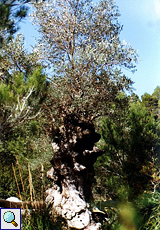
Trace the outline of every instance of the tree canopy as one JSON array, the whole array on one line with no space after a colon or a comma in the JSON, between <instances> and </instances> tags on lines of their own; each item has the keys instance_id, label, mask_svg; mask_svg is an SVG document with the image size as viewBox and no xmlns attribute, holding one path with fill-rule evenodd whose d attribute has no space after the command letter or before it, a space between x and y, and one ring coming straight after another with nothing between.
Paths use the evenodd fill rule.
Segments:
<instances>
[{"instance_id":1,"label":"tree canopy","mask_svg":"<svg viewBox=\"0 0 160 230\"><path fill-rule=\"evenodd\" d=\"M115 99L120 91L130 90L132 82L128 77L123 74L121 68L127 68L133 71L135 70L135 64L137 60L137 54L134 49L124 42L121 42L119 37L122 27L118 22L119 12L113 1L100 1L96 6L89 0L73 0L59 1L51 1L43 2L35 5L36 10L33 15L35 22L39 27L39 31L42 35L38 45L41 52L41 59L48 63L52 73L49 78L53 81L52 88L53 95L52 100L53 108L52 112L55 117L62 111L69 113L76 113L81 114L81 118L89 119L93 119L98 116L111 113L110 105Z\"/></svg>"}]
</instances>

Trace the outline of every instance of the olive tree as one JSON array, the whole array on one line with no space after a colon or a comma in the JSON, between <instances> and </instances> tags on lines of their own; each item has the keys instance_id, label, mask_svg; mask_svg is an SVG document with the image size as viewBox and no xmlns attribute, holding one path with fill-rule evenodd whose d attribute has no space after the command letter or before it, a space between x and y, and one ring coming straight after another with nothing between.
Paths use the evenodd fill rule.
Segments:
<instances>
[{"instance_id":1,"label":"olive tree","mask_svg":"<svg viewBox=\"0 0 160 230\"><path fill-rule=\"evenodd\" d=\"M99 4L95 5L89 0L73 0L61 1L55 0L44 3L35 4L35 8L37 9L34 14L34 21L38 24L41 35L41 39L39 42L39 48L41 51L41 56L51 69L52 74L50 74L51 79L54 81L53 88L56 92L55 93L61 101L61 103L55 103L58 107L65 103L73 112L76 108L82 112L82 116L86 117L93 118L108 112L109 105L116 97L118 92L126 89L128 90L132 82L122 73L121 68L125 68L135 71L135 63L137 60L137 54L125 41L121 42L119 37L122 27L118 21L119 15L118 8L115 6L114 1L101 1Z\"/></svg>"},{"instance_id":2,"label":"olive tree","mask_svg":"<svg viewBox=\"0 0 160 230\"><path fill-rule=\"evenodd\" d=\"M87 203L92 199L91 190L91 186L94 179L94 172L93 165L99 155L104 153L93 145L100 139L100 135L95 132L95 127L93 121L98 117L105 115L112 115L115 111L112 107L113 102L115 102L119 92L130 90L132 85L132 81L122 73L122 68L126 68L131 71L135 71L135 64L137 60L137 54L133 48L124 41L122 43L119 36L122 28L118 21L120 15L118 9L113 0L104 0L95 5L89 0L51 0L34 5L36 10L33 15L34 22L38 25L41 36L38 47L42 59L50 71L48 77L51 83L50 95L44 107L45 113L48 123L47 130L51 137L54 156L51 161L53 168L48 172L48 176L53 180L53 187L47 191L48 195L46 201L53 204L55 211L66 219L70 227L81 229L99 229L100 224L96 222L90 208Z\"/></svg>"}]
</instances>

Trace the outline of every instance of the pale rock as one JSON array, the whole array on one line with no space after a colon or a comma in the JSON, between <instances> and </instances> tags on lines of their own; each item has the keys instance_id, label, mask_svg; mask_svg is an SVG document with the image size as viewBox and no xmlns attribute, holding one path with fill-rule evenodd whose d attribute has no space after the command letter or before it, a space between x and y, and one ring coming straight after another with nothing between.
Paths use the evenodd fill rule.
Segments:
<instances>
[{"instance_id":1,"label":"pale rock","mask_svg":"<svg viewBox=\"0 0 160 230\"><path fill-rule=\"evenodd\" d=\"M76 162L74 164L74 170L79 171L86 169L86 167Z\"/></svg>"},{"instance_id":2,"label":"pale rock","mask_svg":"<svg viewBox=\"0 0 160 230\"><path fill-rule=\"evenodd\" d=\"M7 201L14 202L23 202L21 200L16 197L10 197L6 199Z\"/></svg>"},{"instance_id":3,"label":"pale rock","mask_svg":"<svg viewBox=\"0 0 160 230\"><path fill-rule=\"evenodd\" d=\"M47 177L51 179L54 179L53 175L54 171L54 168L53 167L51 168L47 171Z\"/></svg>"},{"instance_id":4,"label":"pale rock","mask_svg":"<svg viewBox=\"0 0 160 230\"><path fill-rule=\"evenodd\" d=\"M83 229L86 230L100 230L101 228L101 224L99 223L93 223L93 222L92 220L91 224L90 224L85 228Z\"/></svg>"},{"instance_id":5,"label":"pale rock","mask_svg":"<svg viewBox=\"0 0 160 230\"><path fill-rule=\"evenodd\" d=\"M54 152L57 152L59 150L59 146L54 142L50 145L52 145L52 148Z\"/></svg>"},{"instance_id":6,"label":"pale rock","mask_svg":"<svg viewBox=\"0 0 160 230\"><path fill-rule=\"evenodd\" d=\"M90 221L91 215L91 213L87 210L85 210L85 211L78 214L70 220L69 219L68 224L71 228L82 229L83 229L88 226Z\"/></svg>"}]
</instances>

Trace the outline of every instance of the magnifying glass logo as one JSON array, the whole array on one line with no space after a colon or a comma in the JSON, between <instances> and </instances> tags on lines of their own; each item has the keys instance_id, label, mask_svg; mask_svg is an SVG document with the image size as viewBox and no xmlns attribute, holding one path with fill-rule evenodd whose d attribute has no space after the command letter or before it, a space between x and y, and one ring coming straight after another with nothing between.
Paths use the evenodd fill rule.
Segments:
<instances>
[{"instance_id":1,"label":"magnifying glass logo","mask_svg":"<svg viewBox=\"0 0 160 230\"><path fill-rule=\"evenodd\" d=\"M8 223L12 223L16 228L18 225L15 221L15 216L13 212L12 211L8 211L4 213L3 217L4 221Z\"/></svg>"}]
</instances>

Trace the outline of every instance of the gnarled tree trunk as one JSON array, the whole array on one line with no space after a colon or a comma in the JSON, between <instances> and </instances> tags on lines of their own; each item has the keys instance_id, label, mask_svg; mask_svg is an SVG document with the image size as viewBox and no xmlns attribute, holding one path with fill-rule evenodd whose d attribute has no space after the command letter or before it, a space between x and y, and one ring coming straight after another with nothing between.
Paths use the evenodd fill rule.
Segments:
<instances>
[{"instance_id":1,"label":"gnarled tree trunk","mask_svg":"<svg viewBox=\"0 0 160 230\"><path fill-rule=\"evenodd\" d=\"M87 122L83 121L81 122L73 116L69 116L64 119L64 126L62 126L56 130L54 141L52 144L54 151L54 155L51 161L52 167L48 172L48 177L53 180L53 186L47 190L47 196L46 201L48 204L51 203L54 210L57 214L61 216L66 220L69 227L76 229L93 229L95 230L100 228L101 223L96 223L93 217L91 209L89 202L92 198L92 194L91 190L92 184L94 180L94 170L93 166L98 156L102 155L104 152L93 145L100 139L100 135L95 132L94 124Z\"/></svg>"}]
</instances>

